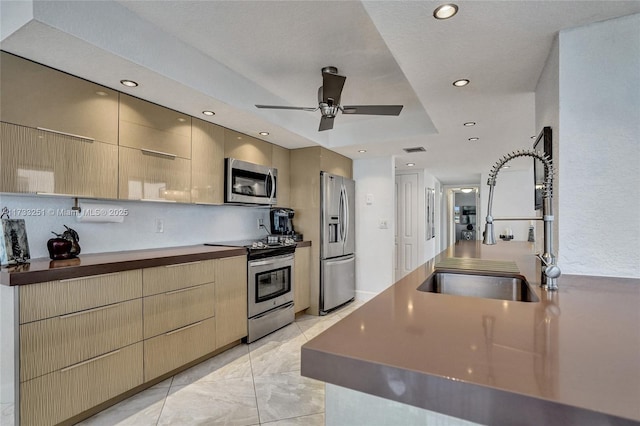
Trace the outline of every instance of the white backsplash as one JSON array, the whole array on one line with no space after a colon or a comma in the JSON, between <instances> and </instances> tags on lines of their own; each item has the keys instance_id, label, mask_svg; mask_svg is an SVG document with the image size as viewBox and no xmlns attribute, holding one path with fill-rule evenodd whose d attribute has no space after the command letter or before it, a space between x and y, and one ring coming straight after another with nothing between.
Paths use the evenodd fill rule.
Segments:
<instances>
[{"instance_id":1,"label":"white backsplash","mask_svg":"<svg viewBox=\"0 0 640 426\"><path fill-rule=\"evenodd\" d=\"M79 233L82 254L192 245L215 241L223 241L265 237L266 231L257 228L258 219L263 219L265 225L269 228L269 209L264 207L187 205L181 204L116 200L103 202L128 209L128 214L122 223L79 223L75 216L64 215L69 214L74 203L74 198L13 195L1 194L0 199L0 208L5 207L18 214L12 215L11 219L25 219L31 258L48 257L46 242L53 237L51 230L62 234L65 224ZM156 219L163 220L164 233L156 233ZM38 216L25 215L30 210L41 215Z\"/></svg>"}]
</instances>

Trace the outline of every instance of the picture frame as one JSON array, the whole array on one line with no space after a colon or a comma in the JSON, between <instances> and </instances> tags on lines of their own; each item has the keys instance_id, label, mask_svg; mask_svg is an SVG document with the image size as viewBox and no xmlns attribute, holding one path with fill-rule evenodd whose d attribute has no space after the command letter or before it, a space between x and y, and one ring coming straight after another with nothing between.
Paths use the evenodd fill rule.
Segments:
<instances>
[{"instance_id":1,"label":"picture frame","mask_svg":"<svg viewBox=\"0 0 640 426\"><path fill-rule=\"evenodd\" d=\"M24 219L10 219L5 211L0 220L1 239L0 242L0 265L4 266L9 265L28 263L30 257L30 253L26 229L26 225Z\"/></svg>"},{"instance_id":2,"label":"picture frame","mask_svg":"<svg viewBox=\"0 0 640 426\"><path fill-rule=\"evenodd\" d=\"M542 162L534 158L534 210L542 210L542 186L544 182L544 166ZM533 146L534 151L542 153L552 159L552 128L549 126L545 126L539 134L536 139Z\"/></svg>"}]
</instances>

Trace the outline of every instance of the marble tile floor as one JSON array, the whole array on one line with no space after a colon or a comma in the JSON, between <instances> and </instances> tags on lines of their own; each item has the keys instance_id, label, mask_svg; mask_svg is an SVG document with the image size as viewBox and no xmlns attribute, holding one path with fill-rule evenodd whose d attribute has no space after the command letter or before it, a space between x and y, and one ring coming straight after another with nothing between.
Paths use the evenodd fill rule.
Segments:
<instances>
[{"instance_id":1,"label":"marble tile floor","mask_svg":"<svg viewBox=\"0 0 640 426\"><path fill-rule=\"evenodd\" d=\"M299 316L295 322L251 344L241 344L170 378L115 405L80 423L84 426L209 425L324 426L324 383L300 376L300 346L361 306L362 302L356 301L324 317L306 315Z\"/></svg>"}]
</instances>

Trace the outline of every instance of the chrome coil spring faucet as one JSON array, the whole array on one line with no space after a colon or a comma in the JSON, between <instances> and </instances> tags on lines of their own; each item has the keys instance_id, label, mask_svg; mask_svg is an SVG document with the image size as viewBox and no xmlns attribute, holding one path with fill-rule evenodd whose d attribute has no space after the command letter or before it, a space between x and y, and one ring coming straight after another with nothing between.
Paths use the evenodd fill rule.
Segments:
<instances>
[{"instance_id":1,"label":"chrome coil spring faucet","mask_svg":"<svg viewBox=\"0 0 640 426\"><path fill-rule=\"evenodd\" d=\"M556 258L553 252L553 229L552 225L554 219L552 205L553 175L554 173L553 164L550 158L541 153L527 150L519 150L507 154L497 161L490 172L487 184L489 187L489 198L483 244L493 245L496 244L493 222L495 220L544 220L544 252L536 255L542 263L542 269L541 286L548 290L553 291L558 289L557 279L561 274L560 268L556 264ZM496 179L499 171L506 163L518 157L532 157L542 162L544 166L544 180L542 190L543 212L542 218L537 217L531 218L492 218L492 211L493 193L496 183Z\"/></svg>"}]
</instances>

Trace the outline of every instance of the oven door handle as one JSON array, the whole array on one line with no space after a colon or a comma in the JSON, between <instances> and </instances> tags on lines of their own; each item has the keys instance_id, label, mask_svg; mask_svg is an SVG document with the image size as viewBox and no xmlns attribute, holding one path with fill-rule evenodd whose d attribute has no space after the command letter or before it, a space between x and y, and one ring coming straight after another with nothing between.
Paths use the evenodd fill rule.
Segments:
<instances>
[{"instance_id":1,"label":"oven door handle","mask_svg":"<svg viewBox=\"0 0 640 426\"><path fill-rule=\"evenodd\" d=\"M292 254L288 254L286 255L276 256L270 257L266 259L263 260L249 261L249 266L259 266L271 264L278 261L286 261L290 260L293 261L294 259L294 255Z\"/></svg>"}]
</instances>

